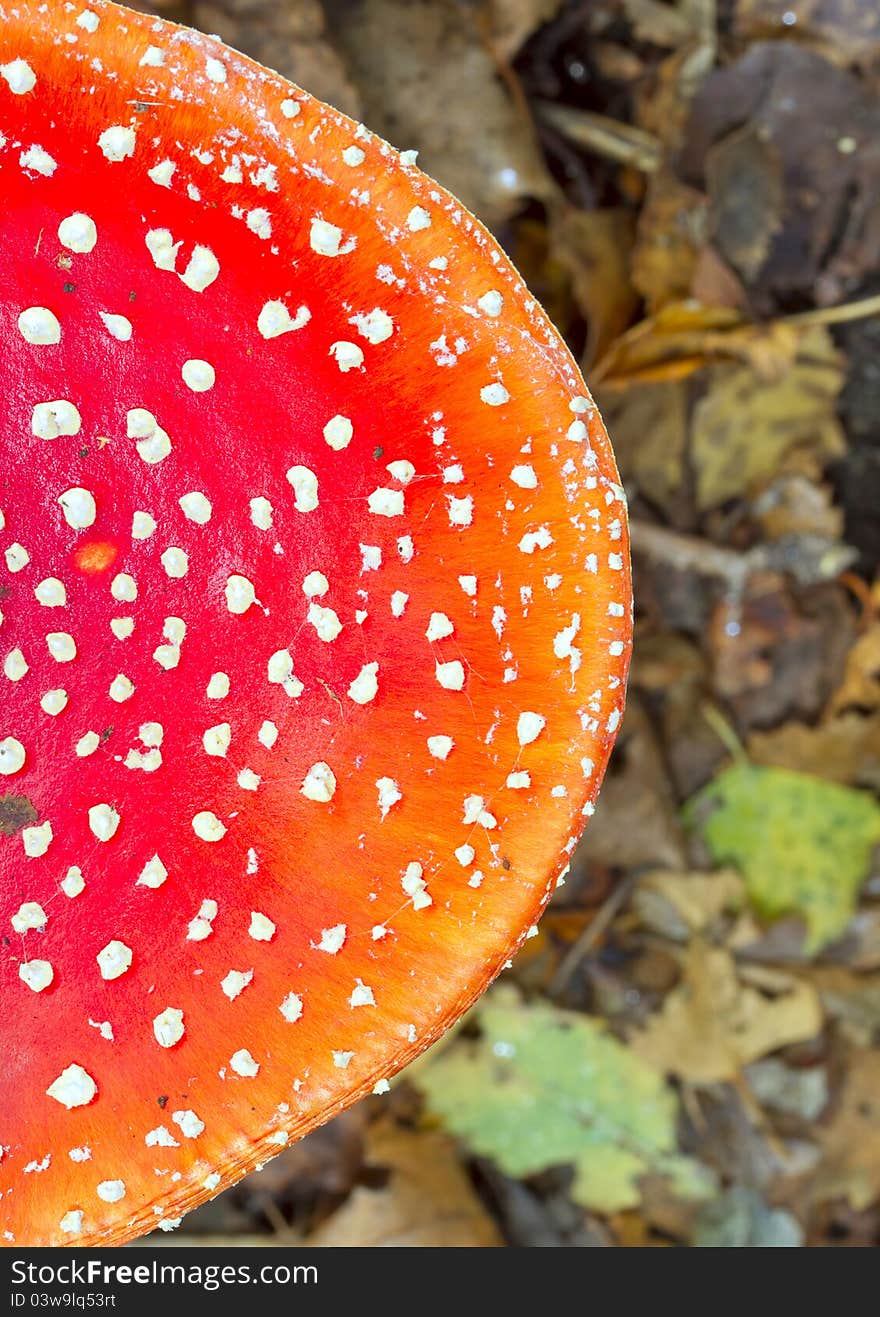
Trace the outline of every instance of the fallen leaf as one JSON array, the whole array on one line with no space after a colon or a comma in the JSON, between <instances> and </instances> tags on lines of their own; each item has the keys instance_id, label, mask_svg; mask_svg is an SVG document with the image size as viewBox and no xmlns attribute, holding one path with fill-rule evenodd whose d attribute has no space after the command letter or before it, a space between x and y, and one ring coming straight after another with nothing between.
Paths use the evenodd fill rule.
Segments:
<instances>
[{"instance_id":1,"label":"fallen leaf","mask_svg":"<svg viewBox=\"0 0 880 1317\"><path fill-rule=\"evenodd\" d=\"M487 45L480 39L479 14L454 0L324 0L336 42L343 53L363 101L363 116L371 128L401 149L418 149L419 164L488 224L498 224L514 213L525 196L547 199L556 195L525 114L509 97Z\"/></svg>"},{"instance_id":2,"label":"fallen leaf","mask_svg":"<svg viewBox=\"0 0 880 1317\"><path fill-rule=\"evenodd\" d=\"M826 329L817 326L803 336L794 363L777 381L761 381L749 366L713 365L706 374L706 391L693 411L691 447L698 505L706 510L755 489L779 473L783 461L795 448L808 449L827 461L845 452L845 440L835 413L835 404L843 383L842 361Z\"/></svg>"},{"instance_id":3,"label":"fallen leaf","mask_svg":"<svg viewBox=\"0 0 880 1317\"><path fill-rule=\"evenodd\" d=\"M739 59L710 73L694 98L680 167L682 179L698 187L706 186L711 154L744 132L758 141L749 161L743 161L742 180L751 177L751 185L717 193L717 200L726 210L726 226L747 238L748 225L757 218L764 239L770 237L765 259L748 261L748 284L756 310L770 315L794 296L810 296L824 305L838 302L876 269L880 258L880 158L871 146L880 134L880 105L867 84L792 39L755 43ZM766 212L776 209L780 223L768 226L754 206L757 197ZM773 200L781 183L782 201L777 208Z\"/></svg>"},{"instance_id":4,"label":"fallen leaf","mask_svg":"<svg viewBox=\"0 0 880 1317\"><path fill-rule=\"evenodd\" d=\"M875 1202L880 1194L880 1051L851 1051L833 1116L826 1128L819 1131L819 1139L823 1155L816 1174L809 1185L809 1197L815 1201L844 1196L855 1210L861 1210Z\"/></svg>"},{"instance_id":5,"label":"fallen leaf","mask_svg":"<svg viewBox=\"0 0 880 1317\"><path fill-rule=\"evenodd\" d=\"M680 182L668 168L661 168L649 181L645 201L639 214L635 248L632 258L632 277L634 285L644 296L650 315L670 302L687 299L696 272L697 262L707 237L707 199L704 194Z\"/></svg>"},{"instance_id":6,"label":"fallen leaf","mask_svg":"<svg viewBox=\"0 0 880 1317\"><path fill-rule=\"evenodd\" d=\"M588 367L629 325L638 304L637 295L630 282L629 267L634 235L631 213L621 208L583 211L561 204L551 211L550 233L551 249L556 260L570 275L574 297L587 323L587 343L584 354L584 367Z\"/></svg>"},{"instance_id":7,"label":"fallen leaf","mask_svg":"<svg viewBox=\"0 0 880 1317\"><path fill-rule=\"evenodd\" d=\"M796 1117L809 1124L818 1119L827 1104L829 1095L827 1070L821 1066L798 1068L787 1065L778 1058L770 1057L750 1065L745 1072L745 1078L754 1097L761 1106L785 1115Z\"/></svg>"},{"instance_id":8,"label":"fallen leaf","mask_svg":"<svg viewBox=\"0 0 880 1317\"><path fill-rule=\"evenodd\" d=\"M771 1207L756 1190L744 1185L734 1185L713 1201L702 1208L696 1221L691 1242L696 1247L726 1248L745 1247L798 1247L804 1244L803 1229L795 1217L785 1209Z\"/></svg>"},{"instance_id":9,"label":"fallen leaf","mask_svg":"<svg viewBox=\"0 0 880 1317\"><path fill-rule=\"evenodd\" d=\"M694 934L705 934L718 924L725 912L738 910L745 900L744 880L735 870L723 869L708 873L655 870L641 876L633 895L632 905L642 923L653 931L677 941L684 941Z\"/></svg>"},{"instance_id":10,"label":"fallen leaf","mask_svg":"<svg viewBox=\"0 0 880 1317\"><path fill-rule=\"evenodd\" d=\"M817 995L809 985L779 974L780 991L772 997L741 982L733 958L726 949L711 946L699 937L690 942L682 958L682 981L666 999L661 1009L629 1039L632 1049L657 1069L699 1086L734 1080L745 1065L789 1044L814 1037L822 1026L822 1015Z\"/></svg>"},{"instance_id":11,"label":"fallen leaf","mask_svg":"<svg viewBox=\"0 0 880 1317\"><path fill-rule=\"evenodd\" d=\"M749 736L746 747L750 759L757 764L795 770L816 775L841 784L880 791L880 711L867 717L854 713L844 714L814 726L798 722L790 722L770 731L756 731Z\"/></svg>"},{"instance_id":12,"label":"fallen leaf","mask_svg":"<svg viewBox=\"0 0 880 1317\"><path fill-rule=\"evenodd\" d=\"M800 40L818 47L824 56L838 64L858 63L866 66L880 55L880 11L875 0L735 0L734 29L739 38L751 40L797 32Z\"/></svg>"},{"instance_id":13,"label":"fallen leaf","mask_svg":"<svg viewBox=\"0 0 880 1317\"><path fill-rule=\"evenodd\" d=\"M494 49L502 59L511 60L534 32L555 16L562 4L562 0L482 0L486 15L488 31Z\"/></svg>"},{"instance_id":14,"label":"fallen leaf","mask_svg":"<svg viewBox=\"0 0 880 1317\"><path fill-rule=\"evenodd\" d=\"M780 157L772 142L761 135L755 123L751 122L726 137L709 149L704 164L709 203L709 220L714 242L727 262L748 282L753 282L767 260L774 237L782 228L785 201Z\"/></svg>"},{"instance_id":15,"label":"fallen leaf","mask_svg":"<svg viewBox=\"0 0 880 1317\"><path fill-rule=\"evenodd\" d=\"M457 1159L453 1140L437 1132L414 1133L382 1122L370 1132L366 1160L369 1167L387 1172L387 1181L377 1188L355 1187L343 1205L302 1243L307 1247L494 1247L504 1242Z\"/></svg>"},{"instance_id":16,"label":"fallen leaf","mask_svg":"<svg viewBox=\"0 0 880 1317\"><path fill-rule=\"evenodd\" d=\"M817 716L825 706L842 670L847 646L853 634L850 614L837 588L831 585L804 598L775 572L752 569L740 599L732 591L715 606L705 635L713 666L713 689L730 703L741 730L770 726L794 717L804 719Z\"/></svg>"},{"instance_id":17,"label":"fallen leaf","mask_svg":"<svg viewBox=\"0 0 880 1317\"><path fill-rule=\"evenodd\" d=\"M686 817L701 833L716 864L733 864L744 874L748 896L760 915L768 920L794 912L803 918L807 932L805 949L810 954L843 933L852 914L859 889L867 874L872 849L880 840L880 807L869 795L802 773L738 762L727 768L687 804Z\"/></svg>"},{"instance_id":18,"label":"fallen leaf","mask_svg":"<svg viewBox=\"0 0 880 1317\"><path fill-rule=\"evenodd\" d=\"M477 1041L462 1040L418 1076L430 1109L477 1153L491 1158L510 1175L523 1178L554 1166L572 1164L576 1170L571 1192L578 1204L606 1214L638 1205L638 1178L652 1170L671 1179L680 1196L698 1198L711 1191L711 1177L698 1164L678 1154L676 1142L677 1097L655 1069L610 1035L600 1021L537 1001L526 1004L510 989L495 989L476 1010L483 1036Z\"/></svg>"},{"instance_id":19,"label":"fallen leaf","mask_svg":"<svg viewBox=\"0 0 880 1317\"><path fill-rule=\"evenodd\" d=\"M833 716L847 710L869 712L880 709L880 623L875 623L857 639L847 655L844 677L839 689L835 692L830 702L829 713Z\"/></svg>"},{"instance_id":20,"label":"fallen leaf","mask_svg":"<svg viewBox=\"0 0 880 1317\"><path fill-rule=\"evenodd\" d=\"M609 431L615 438L615 452L630 495L640 494L665 513L674 523L687 517L682 505L686 503L684 470L687 452L688 420L688 390L684 381L635 383L629 388L607 391L600 387L595 396Z\"/></svg>"},{"instance_id":21,"label":"fallen leaf","mask_svg":"<svg viewBox=\"0 0 880 1317\"><path fill-rule=\"evenodd\" d=\"M876 974L855 973L849 966L821 965L810 968L810 982L817 990L827 1015L836 1022L842 1033L856 1048L869 1048L880 1039L880 977Z\"/></svg>"}]
</instances>

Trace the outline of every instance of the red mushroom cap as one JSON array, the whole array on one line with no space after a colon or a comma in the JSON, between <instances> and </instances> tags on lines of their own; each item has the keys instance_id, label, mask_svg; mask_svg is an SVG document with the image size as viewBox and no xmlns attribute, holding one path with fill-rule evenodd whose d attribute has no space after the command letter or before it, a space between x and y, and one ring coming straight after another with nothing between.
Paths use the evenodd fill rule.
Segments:
<instances>
[{"instance_id":1,"label":"red mushroom cap","mask_svg":"<svg viewBox=\"0 0 880 1317\"><path fill-rule=\"evenodd\" d=\"M0 23L2 372L0 815L0 1147L0 1225L7 1244L115 1243L175 1219L383 1081L439 1037L502 968L540 913L590 812L620 719L632 629L625 506L605 432L571 357L493 240L457 201L371 133L218 42L106 3L19 0Z\"/></svg>"}]
</instances>

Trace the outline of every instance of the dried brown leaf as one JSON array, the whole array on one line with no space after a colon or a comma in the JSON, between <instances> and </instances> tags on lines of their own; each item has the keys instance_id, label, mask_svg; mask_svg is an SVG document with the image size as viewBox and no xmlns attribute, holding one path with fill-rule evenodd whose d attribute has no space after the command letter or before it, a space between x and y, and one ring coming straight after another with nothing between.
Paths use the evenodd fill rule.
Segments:
<instances>
[{"instance_id":1,"label":"dried brown leaf","mask_svg":"<svg viewBox=\"0 0 880 1317\"><path fill-rule=\"evenodd\" d=\"M503 1244L494 1222L478 1199L456 1156L454 1141L436 1132L414 1133L380 1123L371 1134L367 1159L371 1166L388 1170L388 1181L379 1188L356 1187L339 1210L303 1242L309 1247L491 1247Z\"/></svg>"},{"instance_id":2,"label":"dried brown leaf","mask_svg":"<svg viewBox=\"0 0 880 1317\"><path fill-rule=\"evenodd\" d=\"M695 937L684 954L682 982L666 999L662 1008L629 1041L634 1051L666 1072L698 1085L736 1079L743 1066L788 1044L813 1038L822 1026L822 1013L817 995L809 984L780 974L775 977L775 992L760 991L742 982L730 953Z\"/></svg>"},{"instance_id":3,"label":"dried brown leaf","mask_svg":"<svg viewBox=\"0 0 880 1317\"><path fill-rule=\"evenodd\" d=\"M325 0L334 36L363 99L363 116L370 127L399 148L419 150L419 165L449 189L487 224L497 224L511 216L526 196L548 199L556 194L523 109L513 101L498 76L498 67L479 29L479 14L455 0Z\"/></svg>"},{"instance_id":4,"label":"dried brown leaf","mask_svg":"<svg viewBox=\"0 0 880 1317\"><path fill-rule=\"evenodd\" d=\"M775 474L792 449L805 448L828 460L845 452L845 440L835 413L835 403L843 383L842 360L825 328L815 326L802 337L794 364L777 380L761 381L750 367L721 365L709 368L706 393L694 409L692 435L692 460L695 472L697 501L701 508L708 509L765 484Z\"/></svg>"}]
</instances>

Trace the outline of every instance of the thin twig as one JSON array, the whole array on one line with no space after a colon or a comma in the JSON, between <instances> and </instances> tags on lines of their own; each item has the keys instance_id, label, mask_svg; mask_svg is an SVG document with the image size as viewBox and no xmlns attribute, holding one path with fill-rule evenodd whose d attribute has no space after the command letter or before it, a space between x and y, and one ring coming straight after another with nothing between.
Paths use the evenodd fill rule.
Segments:
<instances>
[{"instance_id":1,"label":"thin twig","mask_svg":"<svg viewBox=\"0 0 880 1317\"><path fill-rule=\"evenodd\" d=\"M628 898L636 882L636 875L629 875L616 886L600 908L596 916L585 928L562 960L549 986L550 996L558 996L565 987L573 972L592 948L605 934L622 906Z\"/></svg>"}]
</instances>

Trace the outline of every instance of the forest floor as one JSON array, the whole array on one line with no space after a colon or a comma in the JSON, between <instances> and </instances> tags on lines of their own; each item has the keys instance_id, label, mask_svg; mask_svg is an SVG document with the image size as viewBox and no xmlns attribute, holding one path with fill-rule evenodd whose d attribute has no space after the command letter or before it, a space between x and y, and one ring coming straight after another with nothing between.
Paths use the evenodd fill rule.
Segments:
<instances>
[{"instance_id":1,"label":"forest floor","mask_svg":"<svg viewBox=\"0 0 880 1317\"><path fill-rule=\"evenodd\" d=\"M536 935L467 1023L383 1096L360 1104L185 1220L181 1231L158 1241L335 1245L874 1245L880 1240L880 585L880 10L874 0L160 0L137 6L216 33L406 149L492 228L579 358L611 432L630 501L638 616L627 716L595 817Z\"/></svg>"}]
</instances>

